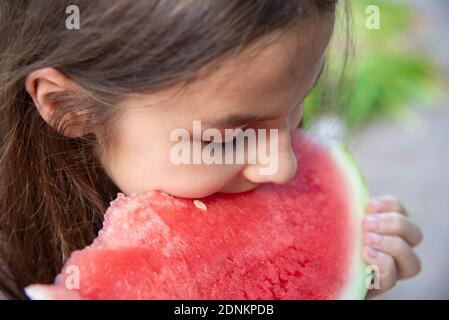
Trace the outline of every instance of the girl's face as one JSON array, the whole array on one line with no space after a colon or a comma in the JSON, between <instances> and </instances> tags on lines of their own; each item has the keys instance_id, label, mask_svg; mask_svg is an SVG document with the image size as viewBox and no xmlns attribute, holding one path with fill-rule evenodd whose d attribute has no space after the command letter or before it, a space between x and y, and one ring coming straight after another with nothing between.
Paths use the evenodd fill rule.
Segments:
<instances>
[{"instance_id":1,"label":"girl's face","mask_svg":"<svg viewBox=\"0 0 449 320\"><path fill-rule=\"evenodd\" d=\"M296 172L296 160L290 145L290 133L297 127L302 116L304 98L313 87L320 73L323 63L323 56L332 31L333 18L330 14L325 16L312 13L297 26L294 31L277 36L276 40L266 44L274 35L264 38L240 54L225 61L218 69L208 73L184 88L176 87L153 93L129 96L120 103L121 116L117 125L114 143L109 153L101 156L101 161L108 174L124 194L143 193L152 190L159 190L176 196L193 198L206 196L218 192L244 192L266 182L287 183ZM193 120L201 121L201 129L215 128L222 132L226 129L278 129L277 171L270 175L261 175L260 163L242 164L175 164L170 157L171 151L178 142L169 140L172 133L177 128L186 128L192 137ZM265 44L257 50L256 45Z\"/></svg>"}]
</instances>

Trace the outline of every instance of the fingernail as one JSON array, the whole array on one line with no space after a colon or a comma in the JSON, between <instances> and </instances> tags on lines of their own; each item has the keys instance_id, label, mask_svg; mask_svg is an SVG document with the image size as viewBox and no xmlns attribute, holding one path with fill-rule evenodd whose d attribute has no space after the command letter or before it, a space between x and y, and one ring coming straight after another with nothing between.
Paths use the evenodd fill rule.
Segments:
<instances>
[{"instance_id":1,"label":"fingernail","mask_svg":"<svg viewBox=\"0 0 449 320\"><path fill-rule=\"evenodd\" d=\"M381 200L373 199L369 201L369 208L371 212L375 213L379 213L383 211L384 207L383 202Z\"/></svg>"},{"instance_id":2,"label":"fingernail","mask_svg":"<svg viewBox=\"0 0 449 320\"><path fill-rule=\"evenodd\" d=\"M367 252L365 253L371 257L375 257L374 258L378 256L378 252L375 250L369 247L364 247L364 251Z\"/></svg>"},{"instance_id":3,"label":"fingernail","mask_svg":"<svg viewBox=\"0 0 449 320\"><path fill-rule=\"evenodd\" d=\"M374 215L372 216L367 216L364 221L364 223L365 229L373 231L378 229L377 228L379 227L380 221L379 217L378 217Z\"/></svg>"},{"instance_id":4,"label":"fingernail","mask_svg":"<svg viewBox=\"0 0 449 320\"><path fill-rule=\"evenodd\" d=\"M378 234L372 233L368 233L370 234L367 234L369 244L380 244L382 239L382 236Z\"/></svg>"}]
</instances>

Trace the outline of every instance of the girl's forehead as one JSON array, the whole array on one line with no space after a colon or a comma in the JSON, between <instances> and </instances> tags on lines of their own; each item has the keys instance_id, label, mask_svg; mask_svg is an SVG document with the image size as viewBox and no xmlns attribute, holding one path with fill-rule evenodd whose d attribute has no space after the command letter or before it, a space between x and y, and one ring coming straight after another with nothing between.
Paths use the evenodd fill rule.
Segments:
<instances>
[{"instance_id":1,"label":"girl's forehead","mask_svg":"<svg viewBox=\"0 0 449 320\"><path fill-rule=\"evenodd\" d=\"M241 93L246 89L250 92L262 96L278 90L295 82L303 82L306 87L313 84L314 79L311 74L321 67L321 61L330 39L333 27L333 17L329 15L316 17L309 15L307 19L303 19L300 23L286 30L273 33L263 37L236 55L231 57L220 64L218 68L204 77L204 81L198 80L196 89L201 90L202 86L206 91L215 86L218 95L225 94Z\"/></svg>"},{"instance_id":2,"label":"girl's forehead","mask_svg":"<svg viewBox=\"0 0 449 320\"><path fill-rule=\"evenodd\" d=\"M220 68L192 86L190 93L194 94L203 95L209 100L221 101L230 114L239 114L246 110L240 110L241 106L255 105L264 107L267 114L270 114L270 104L276 109L276 105L282 104L287 100L286 96L296 94L305 95L315 83L316 78L321 70L324 53L328 43L331 31L325 27L317 27L321 29L314 32L315 36L303 37L301 31L297 33L293 32L285 34L265 43L257 52L249 50L222 64ZM205 109L206 114L212 109Z\"/></svg>"},{"instance_id":3,"label":"girl's forehead","mask_svg":"<svg viewBox=\"0 0 449 320\"><path fill-rule=\"evenodd\" d=\"M210 67L199 71L200 76L194 81L185 86L170 88L163 92L143 97L142 102L147 103L156 97L160 98L155 104L165 106L180 117L202 119L207 119L213 122L222 118L221 114L226 113L231 117L249 116L253 114L268 116L282 110L278 110L278 106L287 105L289 98L293 99L305 94L313 85L322 65L322 59L330 37L332 19L327 23L311 23L306 21L287 31L271 34L254 43L237 54L226 59L215 65L215 70Z\"/></svg>"}]
</instances>

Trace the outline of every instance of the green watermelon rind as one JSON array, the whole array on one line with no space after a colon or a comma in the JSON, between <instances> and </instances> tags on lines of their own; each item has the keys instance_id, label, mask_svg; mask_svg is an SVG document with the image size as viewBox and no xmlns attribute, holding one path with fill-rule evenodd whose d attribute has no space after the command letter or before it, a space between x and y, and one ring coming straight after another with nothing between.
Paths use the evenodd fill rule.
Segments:
<instances>
[{"instance_id":1,"label":"green watermelon rind","mask_svg":"<svg viewBox=\"0 0 449 320\"><path fill-rule=\"evenodd\" d=\"M349 278L353 280L343 290L339 298L345 300L356 300L365 299L367 292L366 280L368 275L366 272L368 266L363 262L362 255L362 245L363 241L362 226L362 221L366 213L365 207L369 197L368 191L365 180L361 171L348 148L343 142L334 142L330 147L330 151L333 157L342 170L344 174L347 178L350 185L350 190L355 193L354 197L355 219L354 219L356 234L354 255L352 261L351 273Z\"/></svg>"}]
</instances>

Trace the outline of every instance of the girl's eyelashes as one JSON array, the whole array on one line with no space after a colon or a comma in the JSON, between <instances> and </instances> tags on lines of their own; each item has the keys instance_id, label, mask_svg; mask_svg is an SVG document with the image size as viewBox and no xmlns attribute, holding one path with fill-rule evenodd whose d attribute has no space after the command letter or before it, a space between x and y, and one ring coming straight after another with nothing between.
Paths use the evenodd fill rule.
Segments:
<instances>
[{"instance_id":1,"label":"girl's eyelashes","mask_svg":"<svg viewBox=\"0 0 449 320\"><path fill-rule=\"evenodd\" d=\"M234 136L232 140L220 142L216 142L212 140L201 140L202 145L205 146L213 144L221 145L223 151L227 145L231 145L231 143L234 150L236 147L237 136Z\"/></svg>"},{"instance_id":2,"label":"girl's eyelashes","mask_svg":"<svg viewBox=\"0 0 449 320\"><path fill-rule=\"evenodd\" d=\"M242 134L245 130L247 128L238 128L242 131L237 132L239 133L233 135L231 140L219 142L220 141L208 140L201 140L201 144L205 147L206 146L215 144L216 145L220 145L222 150L224 151L226 147L232 145L232 150L234 150L235 151L237 143L237 139L239 139Z\"/></svg>"}]
</instances>

